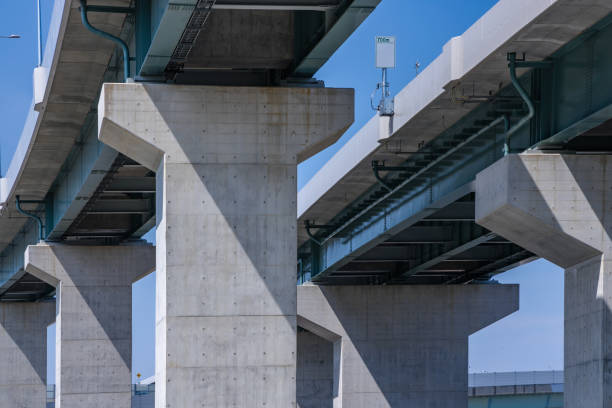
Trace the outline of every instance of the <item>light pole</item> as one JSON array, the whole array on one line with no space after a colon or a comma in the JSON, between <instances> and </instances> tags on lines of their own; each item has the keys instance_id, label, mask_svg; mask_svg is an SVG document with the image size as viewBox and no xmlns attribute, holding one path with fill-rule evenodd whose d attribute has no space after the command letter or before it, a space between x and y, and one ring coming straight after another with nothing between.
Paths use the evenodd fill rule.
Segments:
<instances>
[{"instance_id":1,"label":"light pole","mask_svg":"<svg viewBox=\"0 0 612 408\"><path fill-rule=\"evenodd\" d=\"M21 38L20 35L12 34L11 35L5 36L0 36L0 38L11 39L17 39Z\"/></svg>"},{"instance_id":2,"label":"light pole","mask_svg":"<svg viewBox=\"0 0 612 408\"><path fill-rule=\"evenodd\" d=\"M42 66L42 40L41 19L41 11L40 0L37 0L37 20L38 42L38 66Z\"/></svg>"}]
</instances>

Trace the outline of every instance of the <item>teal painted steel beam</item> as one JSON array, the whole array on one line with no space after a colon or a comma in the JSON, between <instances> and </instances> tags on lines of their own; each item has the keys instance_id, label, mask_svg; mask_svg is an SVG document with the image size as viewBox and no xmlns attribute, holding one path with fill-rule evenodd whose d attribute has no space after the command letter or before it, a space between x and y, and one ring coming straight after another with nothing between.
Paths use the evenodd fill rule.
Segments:
<instances>
[{"instance_id":1,"label":"teal painted steel beam","mask_svg":"<svg viewBox=\"0 0 612 408\"><path fill-rule=\"evenodd\" d=\"M110 169L118 154L115 150L101 143L97 138L97 129L93 120L91 124L85 124L82 139L78 146L71 155L71 160L59 175L52 188L54 197L53 204L53 210L52 227L48 234L47 239L52 240L60 239L63 234L69 227L82 210Z\"/></svg>"},{"instance_id":2,"label":"teal painted steel beam","mask_svg":"<svg viewBox=\"0 0 612 408\"><path fill-rule=\"evenodd\" d=\"M36 245L39 241L39 237L35 222L29 220L11 242L0 255L0 287L5 287L6 282L11 282L15 280L15 276L23 269L25 251L28 245Z\"/></svg>"},{"instance_id":3,"label":"teal painted steel beam","mask_svg":"<svg viewBox=\"0 0 612 408\"><path fill-rule=\"evenodd\" d=\"M45 236L49 235L53 228L53 224L54 200L53 198L54 196L52 192L49 192L45 198Z\"/></svg>"},{"instance_id":4,"label":"teal painted steel beam","mask_svg":"<svg viewBox=\"0 0 612 408\"><path fill-rule=\"evenodd\" d=\"M370 14L380 2L382 0L353 0L344 10L341 14L315 45L310 48L303 57L298 60L292 74L299 77L312 77L318 70Z\"/></svg>"},{"instance_id":5,"label":"teal painted steel beam","mask_svg":"<svg viewBox=\"0 0 612 408\"><path fill-rule=\"evenodd\" d=\"M578 121L572 124L566 128L547 138L535 144L533 148L545 150L548 149L561 149L568 143L582 134L602 124L612 118L612 103Z\"/></svg>"},{"instance_id":6,"label":"teal painted steel beam","mask_svg":"<svg viewBox=\"0 0 612 408\"><path fill-rule=\"evenodd\" d=\"M313 282L320 282L337 270L351 261L410 226L450 204L473 191L473 186L470 182L447 192L446 188L455 186L448 185L437 190L434 201L430 200L432 191L428 189L415 195L395 208L383 212L369 222L350 232L348 236L335 238L321 245L312 244L311 275Z\"/></svg>"},{"instance_id":7,"label":"teal painted steel beam","mask_svg":"<svg viewBox=\"0 0 612 408\"><path fill-rule=\"evenodd\" d=\"M546 79L550 82L550 88L543 93L540 104L549 110L548 116L542 119L549 123L549 129L533 142L532 148L561 150L579 135L603 123L612 118L612 93L608 90L612 88L612 55L609 45L612 40L612 14L610 14L556 52L552 58L555 64Z\"/></svg>"},{"instance_id":8,"label":"teal painted steel beam","mask_svg":"<svg viewBox=\"0 0 612 408\"><path fill-rule=\"evenodd\" d=\"M503 123L506 123L506 117L501 117L492 121L486 126L476 132L465 140L459 143L446 151L422 168L409 176L396 187L392 189L386 184L383 186L388 192L368 206L356 215L347 221L336 229L324 239L323 243L333 238L358 221L358 219L365 215L379 205L384 205L385 201L390 199L412 183L422 179L437 166L440 166L443 161L450 158L454 154L460 151L474 141Z\"/></svg>"},{"instance_id":9,"label":"teal painted steel beam","mask_svg":"<svg viewBox=\"0 0 612 408\"><path fill-rule=\"evenodd\" d=\"M338 225L335 230L316 235L321 245L312 244L318 251L310 251L305 247L301 248L301 254L312 253L311 264L318 264L319 268L310 266L313 281L320 282L340 268L414 223L422 220L471 192L471 185L477 173L497 161L503 154L505 118L490 119L490 113L498 111L496 107L484 104L444 132L406 163L408 171L402 172L406 178L398 177L396 182L385 180L386 184L395 186L390 193L377 184L328 223ZM513 144L528 147L529 132L525 129L517 133ZM350 209L361 208L360 212L352 213Z\"/></svg>"},{"instance_id":10,"label":"teal painted steel beam","mask_svg":"<svg viewBox=\"0 0 612 408\"><path fill-rule=\"evenodd\" d=\"M140 72L142 66L145 60L147 52L151 44L151 0L136 0L135 34L135 44L136 72Z\"/></svg>"},{"instance_id":11,"label":"teal painted steel beam","mask_svg":"<svg viewBox=\"0 0 612 408\"><path fill-rule=\"evenodd\" d=\"M152 2L150 12L151 24L150 22L151 38L150 45L147 50L142 62L139 73L140 77L158 77L164 74L165 69L169 62L173 52L176 47L187 24L194 10L198 0L183 0L179 1L157 0Z\"/></svg>"}]
</instances>

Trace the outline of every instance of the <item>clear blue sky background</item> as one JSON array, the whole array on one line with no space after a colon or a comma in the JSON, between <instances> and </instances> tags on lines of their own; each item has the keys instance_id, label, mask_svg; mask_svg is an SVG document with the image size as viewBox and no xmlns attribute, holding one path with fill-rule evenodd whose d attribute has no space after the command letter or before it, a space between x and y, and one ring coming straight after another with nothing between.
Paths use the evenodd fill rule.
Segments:
<instances>
[{"instance_id":1,"label":"clear blue sky background","mask_svg":"<svg viewBox=\"0 0 612 408\"><path fill-rule=\"evenodd\" d=\"M453 36L461 34L494 4L496 0L471 0L467 1L447 0L382 0L380 5L321 69L315 76L331 87L355 87L355 123L337 143L301 165L298 172L298 183L301 188L312 176L373 114L369 105L369 96L380 78L380 73L374 67L374 47L373 40L375 35L395 35L397 39L397 68L390 72L391 91L394 95L415 76L414 63L419 60L422 70L440 53L443 45ZM541 259L499 276L498 281L505 283L520 283L521 307L520 311L471 336L470 341L470 372L563 369L563 273L561 269ZM0 40L0 120L1 172L5 172L20 135L32 99L31 80L32 70L36 64L36 35L35 0L0 1L0 35L15 33L22 35L20 40ZM154 375L155 276L153 273L135 284L133 292L133 376L140 372L145 377ZM52 326L49 331L49 380L54 383L54 375L52 371L54 330ZM43 25L46 31L53 0L41 0L43 11ZM153 231L146 237L153 241Z\"/></svg>"}]
</instances>

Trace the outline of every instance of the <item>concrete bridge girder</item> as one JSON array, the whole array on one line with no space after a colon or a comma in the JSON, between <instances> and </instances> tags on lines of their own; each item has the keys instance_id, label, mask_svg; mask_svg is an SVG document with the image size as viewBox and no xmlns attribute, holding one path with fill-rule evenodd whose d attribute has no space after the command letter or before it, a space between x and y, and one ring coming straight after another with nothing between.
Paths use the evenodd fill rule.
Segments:
<instances>
[{"instance_id":1,"label":"concrete bridge girder","mask_svg":"<svg viewBox=\"0 0 612 408\"><path fill-rule=\"evenodd\" d=\"M518 310L518 285L418 286L324 286L304 285L298 287L298 326L319 337L314 339L309 333L298 332L298 381L297 385L298 407L332 407L336 408L447 407L467 407L468 336L473 333ZM324 353L325 342L332 343L333 353ZM317 352L312 356L306 356L310 352Z\"/></svg>"},{"instance_id":2,"label":"concrete bridge girder","mask_svg":"<svg viewBox=\"0 0 612 408\"><path fill-rule=\"evenodd\" d=\"M564 351L565 377L564 406L568 408L605 408L612 395L610 357L612 346L612 336L609 329L612 318L610 303L611 283L610 251L612 250L610 212L612 173L612 155L599 155L522 154L508 156L477 175L476 183L476 222L516 243L524 248L565 268L565 336Z\"/></svg>"}]
</instances>

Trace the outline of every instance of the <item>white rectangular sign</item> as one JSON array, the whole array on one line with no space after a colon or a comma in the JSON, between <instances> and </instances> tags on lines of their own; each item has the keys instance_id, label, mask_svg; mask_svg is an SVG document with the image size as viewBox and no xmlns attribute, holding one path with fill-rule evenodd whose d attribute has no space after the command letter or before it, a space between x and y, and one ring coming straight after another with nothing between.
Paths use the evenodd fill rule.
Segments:
<instances>
[{"instance_id":1,"label":"white rectangular sign","mask_svg":"<svg viewBox=\"0 0 612 408\"><path fill-rule=\"evenodd\" d=\"M376 58L376 68L395 68L395 36L375 36Z\"/></svg>"}]
</instances>

